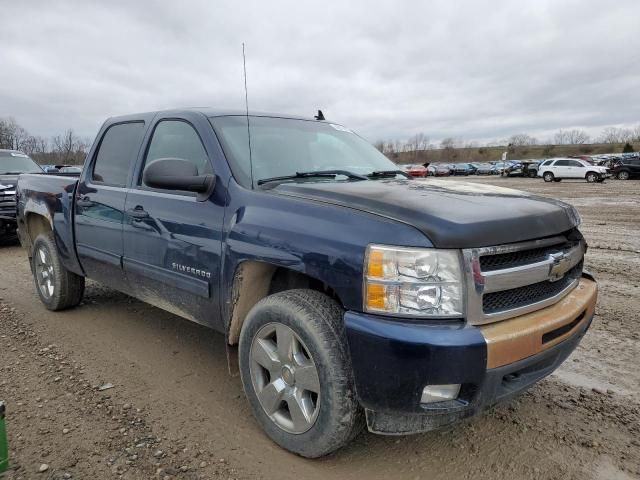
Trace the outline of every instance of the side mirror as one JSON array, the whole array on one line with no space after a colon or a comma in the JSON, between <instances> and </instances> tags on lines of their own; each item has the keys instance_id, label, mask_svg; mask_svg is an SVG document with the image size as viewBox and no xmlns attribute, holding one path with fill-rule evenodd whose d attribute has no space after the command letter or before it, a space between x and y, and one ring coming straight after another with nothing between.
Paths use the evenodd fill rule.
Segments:
<instances>
[{"instance_id":1,"label":"side mirror","mask_svg":"<svg viewBox=\"0 0 640 480\"><path fill-rule=\"evenodd\" d=\"M199 175L196 166L191 162L187 160L176 158L165 158L155 160L144 167L143 176L143 180L144 184L150 187L159 189L198 192L198 200L206 200L212 192L215 185L215 175Z\"/></svg>"}]
</instances>

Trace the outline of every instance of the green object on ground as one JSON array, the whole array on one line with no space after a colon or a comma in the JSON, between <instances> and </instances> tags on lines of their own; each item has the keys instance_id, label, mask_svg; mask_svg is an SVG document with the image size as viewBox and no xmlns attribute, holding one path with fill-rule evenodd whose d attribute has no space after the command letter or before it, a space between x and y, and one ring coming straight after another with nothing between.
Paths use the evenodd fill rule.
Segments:
<instances>
[{"instance_id":1,"label":"green object on ground","mask_svg":"<svg viewBox=\"0 0 640 480\"><path fill-rule=\"evenodd\" d=\"M9 463L8 455L8 445L5 422L5 403L0 401L0 473L6 471L8 467Z\"/></svg>"}]
</instances>

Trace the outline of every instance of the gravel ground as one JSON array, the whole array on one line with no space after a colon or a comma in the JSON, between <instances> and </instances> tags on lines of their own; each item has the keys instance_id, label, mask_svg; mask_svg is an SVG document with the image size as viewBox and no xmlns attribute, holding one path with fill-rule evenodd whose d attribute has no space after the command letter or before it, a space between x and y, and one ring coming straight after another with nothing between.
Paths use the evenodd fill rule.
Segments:
<instances>
[{"instance_id":1,"label":"gravel ground","mask_svg":"<svg viewBox=\"0 0 640 480\"><path fill-rule=\"evenodd\" d=\"M601 290L594 324L575 353L556 373L510 404L443 431L401 438L363 434L350 446L325 459L310 461L286 453L266 439L251 417L238 378L228 376L222 336L91 282L82 305L71 311L51 314L38 301L22 250L16 246L0 247L0 395L8 404L8 425L12 464L6 479L208 478L351 479L438 479L442 478L481 479L506 478L619 479L640 478L640 329L640 182L611 181L595 185L578 182L545 183L536 179L470 178L466 180L516 188L565 200L576 205L584 220L583 230L590 245L586 265L599 279ZM107 383L114 387L99 391Z\"/></svg>"}]
</instances>

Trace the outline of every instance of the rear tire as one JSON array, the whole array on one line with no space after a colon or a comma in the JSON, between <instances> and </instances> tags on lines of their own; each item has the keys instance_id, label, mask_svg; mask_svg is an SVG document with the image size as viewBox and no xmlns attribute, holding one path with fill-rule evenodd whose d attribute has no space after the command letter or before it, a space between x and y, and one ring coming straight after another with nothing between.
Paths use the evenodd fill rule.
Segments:
<instances>
[{"instance_id":1,"label":"rear tire","mask_svg":"<svg viewBox=\"0 0 640 480\"><path fill-rule=\"evenodd\" d=\"M67 270L61 263L52 231L38 235L33 245L31 263L36 289L43 304L50 310L57 311L77 306L81 301L84 293L85 278Z\"/></svg>"},{"instance_id":2,"label":"rear tire","mask_svg":"<svg viewBox=\"0 0 640 480\"><path fill-rule=\"evenodd\" d=\"M535 178L537 175L537 171L535 170L531 170L528 172L528 176L531 178Z\"/></svg>"},{"instance_id":3,"label":"rear tire","mask_svg":"<svg viewBox=\"0 0 640 480\"><path fill-rule=\"evenodd\" d=\"M617 177L620 180L628 180L630 177L630 175L628 171L623 170L623 171L618 172Z\"/></svg>"},{"instance_id":4,"label":"rear tire","mask_svg":"<svg viewBox=\"0 0 640 480\"><path fill-rule=\"evenodd\" d=\"M595 172L587 172L586 177L585 177L587 182L590 183L595 183L599 181L600 175Z\"/></svg>"},{"instance_id":5,"label":"rear tire","mask_svg":"<svg viewBox=\"0 0 640 480\"><path fill-rule=\"evenodd\" d=\"M553 173L549 172L545 172L543 175L543 178L545 182L551 182L555 180Z\"/></svg>"},{"instance_id":6,"label":"rear tire","mask_svg":"<svg viewBox=\"0 0 640 480\"><path fill-rule=\"evenodd\" d=\"M240 372L244 389L254 416L270 438L281 447L304 457L315 458L329 454L351 441L364 427L364 416L356 398L354 380L342 317L343 311L335 301L320 292L300 289L280 292L269 296L257 303L248 314L241 331L239 346Z\"/></svg>"}]
</instances>

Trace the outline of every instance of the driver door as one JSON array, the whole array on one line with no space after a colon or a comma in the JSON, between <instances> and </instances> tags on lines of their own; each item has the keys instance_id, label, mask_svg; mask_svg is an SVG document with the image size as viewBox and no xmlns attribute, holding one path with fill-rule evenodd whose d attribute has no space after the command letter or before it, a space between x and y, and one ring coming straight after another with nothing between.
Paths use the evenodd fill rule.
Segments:
<instances>
[{"instance_id":1,"label":"driver door","mask_svg":"<svg viewBox=\"0 0 640 480\"><path fill-rule=\"evenodd\" d=\"M211 159L194 124L200 119L187 117L156 118L139 167L126 198L123 232L124 257L123 261L124 269L136 297L186 318L213 326L219 319L219 288L222 227L223 223L224 207L213 200L198 201L196 193L152 188L144 183L143 176L144 167L156 160L164 158L178 158L195 163L199 175L214 174Z\"/></svg>"}]
</instances>

